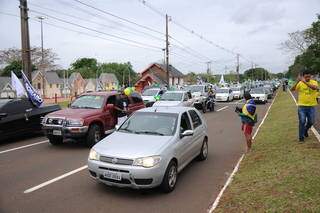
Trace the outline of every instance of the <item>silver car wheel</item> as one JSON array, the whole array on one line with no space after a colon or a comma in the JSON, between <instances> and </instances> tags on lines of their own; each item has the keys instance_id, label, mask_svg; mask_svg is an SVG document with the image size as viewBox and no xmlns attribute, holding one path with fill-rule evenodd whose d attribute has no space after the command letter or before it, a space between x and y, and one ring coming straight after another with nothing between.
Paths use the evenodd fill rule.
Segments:
<instances>
[{"instance_id":1,"label":"silver car wheel","mask_svg":"<svg viewBox=\"0 0 320 213\"><path fill-rule=\"evenodd\" d=\"M172 165L169 171L169 177L168 175L169 180L168 183L169 181L169 186L172 188L175 186L177 178L177 170L175 165Z\"/></svg>"},{"instance_id":2,"label":"silver car wheel","mask_svg":"<svg viewBox=\"0 0 320 213\"><path fill-rule=\"evenodd\" d=\"M204 142L202 150L202 153L204 157L207 157L208 153L208 147L207 142Z\"/></svg>"}]
</instances>

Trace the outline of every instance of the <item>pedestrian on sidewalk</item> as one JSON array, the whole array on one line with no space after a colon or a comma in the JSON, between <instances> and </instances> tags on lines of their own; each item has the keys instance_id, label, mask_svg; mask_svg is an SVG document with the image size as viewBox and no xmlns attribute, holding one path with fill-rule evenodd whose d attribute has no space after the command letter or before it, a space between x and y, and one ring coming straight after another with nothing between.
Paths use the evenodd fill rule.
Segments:
<instances>
[{"instance_id":1,"label":"pedestrian on sidewalk","mask_svg":"<svg viewBox=\"0 0 320 213\"><path fill-rule=\"evenodd\" d=\"M251 93L246 92L244 95L244 98L246 102L242 108L240 108L236 107L236 111L240 117L241 119L242 126L242 130L244 134L246 141L247 147L247 151L248 153L251 149L252 143L252 131L255 124L257 122L256 105L250 94Z\"/></svg>"},{"instance_id":2,"label":"pedestrian on sidewalk","mask_svg":"<svg viewBox=\"0 0 320 213\"><path fill-rule=\"evenodd\" d=\"M308 131L312 126L314 124L315 118L315 107L317 104L318 86L318 82L315 80L311 79L311 74L310 70L304 70L301 77L300 73L299 75L296 82L291 89L291 91L297 91L298 93L298 107L299 129L299 142L303 143L304 142L304 138L308 137Z\"/></svg>"}]
</instances>

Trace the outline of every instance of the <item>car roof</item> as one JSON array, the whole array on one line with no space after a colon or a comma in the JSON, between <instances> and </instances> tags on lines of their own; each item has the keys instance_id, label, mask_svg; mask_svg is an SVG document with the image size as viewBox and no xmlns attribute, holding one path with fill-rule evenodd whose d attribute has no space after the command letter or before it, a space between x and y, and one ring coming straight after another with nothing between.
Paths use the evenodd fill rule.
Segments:
<instances>
[{"instance_id":1,"label":"car roof","mask_svg":"<svg viewBox=\"0 0 320 213\"><path fill-rule=\"evenodd\" d=\"M186 107L178 106L180 107L175 107L169 106L171 107L162 106L158 106L160 107L154 107L144 108L137 111L140 112L151 112L168 113L173 113L180 114L186 111L191 110L195 110L195 108L190 107Z\"/></svg>"},{"instance_id":2,"label":"car roof","mask_svg":"<svg viewBox=\"0 0 320 213\"><path fill-rule=\"evenodd\" d=\"M119 92L115 91L108 91L110 92L105 91L101 91L99 92L89 92L81 94L81 96L86 95L93 95L104 96L108 96L113 95L120 94Z\"/></svg>"},{"instance_id":3,"label":"car roof","mask_svg":"<svg viewBox=\"0 0 320 213\"><path fill-rule=\"evenodd\" d=\"M172 91L168 91L165 93L186 93L186 91L182 90L176 90Z\"/></svg>"}]
</instances>

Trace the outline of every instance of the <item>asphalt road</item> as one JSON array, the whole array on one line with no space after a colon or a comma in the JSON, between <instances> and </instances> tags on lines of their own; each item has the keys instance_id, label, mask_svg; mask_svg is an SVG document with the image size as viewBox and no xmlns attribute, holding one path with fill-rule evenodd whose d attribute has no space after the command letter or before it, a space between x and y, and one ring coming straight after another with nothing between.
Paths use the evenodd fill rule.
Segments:
<instances>
[{"instance_id":1,"label":"asphalt road","mask_svg":"<svg viewBox=\"0 0 320 213\"><path fill-rule=\"evenodd\" d=\"M194 161L184 170L179 175L176 190L169 194L163 194L159 189L149 190L139 190L112 188L99 183L90 178L87 169L83 169L62 179L55 181L37 190L24 194L26 190L86 165L89 149L80 144L69 143L56 147L49 144L44 137L39 136L13 140L0 144L0 212L8 213L13 212L78 212L112 213L131 212L167 212L185 212L205 212L215 199L238 160L245 150L245 143L240 128L240 121L234 110L236 103L218 103L215 112L207 112L205 116L209 129L209 155L207 160L203 162ZM258 105L258 115L261 121L270 103L263 105Z\"/></svg>"}]
</instances>

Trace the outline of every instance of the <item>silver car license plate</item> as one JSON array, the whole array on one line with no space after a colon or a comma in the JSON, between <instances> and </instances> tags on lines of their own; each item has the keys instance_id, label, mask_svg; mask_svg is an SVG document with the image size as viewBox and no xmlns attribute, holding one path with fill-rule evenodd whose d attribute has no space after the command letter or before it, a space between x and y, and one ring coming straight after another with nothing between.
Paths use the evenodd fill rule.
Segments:
<instances>
[{"instance_id":1,"label":"silver car license plate","mask_svg":"<svg viewBox=\"0 0 320 213\"><path fill-rule=\"evenodd\" d=\"M121 181L122 177L121 178L121 174L120 172L106 171L107 172L103 172L105 173L103 174L105 178L111 179L119 181Z\"/></svg>"},{"instance_id":2,"label":"silver car license plate","mask_svg":"<svg viewBox=\"0 0 320 213\"><path fill-rule=\"evenodd\" d=\"M53 130L52 134L54 135L61 136L62 134L61 130Z\"/></svg>"}]
</instances>

